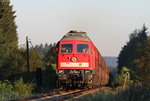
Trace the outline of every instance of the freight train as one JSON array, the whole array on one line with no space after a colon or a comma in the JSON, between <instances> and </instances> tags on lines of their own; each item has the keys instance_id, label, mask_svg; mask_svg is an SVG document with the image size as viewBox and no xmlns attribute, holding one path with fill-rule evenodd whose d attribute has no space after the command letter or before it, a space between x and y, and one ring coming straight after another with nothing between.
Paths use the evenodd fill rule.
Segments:
<instances>
[{"instance_id":1,"label":"freight train","mask_svg":"<svg viewBox=\"0 0 150 101\"><path fill-rule=\"evenodd\" d=\"M57 87L83 87L92 88L98 86L102 86L108 84L109 80L109 73L110 71L108 67L103 59L101 55L88 36L86 32L78 31L71 31L64 35L63 38L57 43L56 47L57 59L57 68L56 72L57 76L57 84L56 82Z\"/></svg>"}]
</instances>

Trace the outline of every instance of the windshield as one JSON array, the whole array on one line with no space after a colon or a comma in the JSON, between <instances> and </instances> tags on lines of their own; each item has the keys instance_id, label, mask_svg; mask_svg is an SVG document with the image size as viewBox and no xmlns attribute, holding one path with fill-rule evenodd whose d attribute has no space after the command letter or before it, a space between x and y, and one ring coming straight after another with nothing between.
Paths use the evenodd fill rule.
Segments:
<instances>
[{"instance_id":1,"label":"windshield","mask_svg":"<svg viewBox=\"0 0 150 101\"><path fill-rule=\"evenodd\" d=\"M72 53L72 44L62 44L61 47L61 53Z\"/></svg>"},{"instance_id":2,"label":"windshield","mask_svg":"<svg viewBox=\"0 0 150 101\"><path fill-rule=\"evenodd\" d=\"M88 53L89 49L89 45L87 44L77 44L77 53Z\"/></svg>"}]
</instances>

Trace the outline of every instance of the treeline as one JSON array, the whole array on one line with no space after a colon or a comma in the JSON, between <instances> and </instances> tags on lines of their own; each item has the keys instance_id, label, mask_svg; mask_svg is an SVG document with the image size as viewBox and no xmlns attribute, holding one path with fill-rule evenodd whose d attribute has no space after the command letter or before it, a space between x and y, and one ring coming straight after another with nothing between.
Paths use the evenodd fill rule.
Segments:
<instances>
[{"instance_id":1,"label":"treeline","mask_svg":"<svg viewBox=\"0 0 150 101\"><path fill-rule=\"evenodd\" d=\"M41 57L44 62L49 63L56 64L56 50L55 52L56 47L56 43L52 44L50 44L46 43L45 45L43 44L37 45L31 48L32 49L34 49L37 53L41 55Z\"/></svg>"},{"instance_id":2,"label":"treeline","mask_svg":"<svg viewBox=\"0 0 150 101\"><path fill-rule=\"evenodd\" d=\"M131 73L130 74L130 79L131 79L133 84L136 85L144 87L150 87L150 36L148 34L148 28L144 27L146 26L144 24L143 27L141 29L137 30L137 29L131 33L129 37L129 41L123 46L118 58L118 67L120 75L122 72L123 74L123 71Z\"/></svg>"}]
</instances>

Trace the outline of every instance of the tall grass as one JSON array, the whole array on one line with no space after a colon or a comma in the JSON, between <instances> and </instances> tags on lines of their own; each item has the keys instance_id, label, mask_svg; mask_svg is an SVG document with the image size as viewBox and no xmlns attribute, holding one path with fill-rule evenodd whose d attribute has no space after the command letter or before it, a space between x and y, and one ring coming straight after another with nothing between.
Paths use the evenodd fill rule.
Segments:
<instances>
[{"instance_id":1,"label":"tall grass","mask_svg":"<svg viewBox=\"0 0 150 101\"><path fill-rule=\"evenodd\" d=\"M105 90L98 92L92 93L94 94L89 94L79 98L73 99L70 101L150 101L150 89L145 89L137 87L132 87L130 88L129 88L123 91L119 91L115 89L115 90L113 89Z\"/></svg>"}]
</instances>

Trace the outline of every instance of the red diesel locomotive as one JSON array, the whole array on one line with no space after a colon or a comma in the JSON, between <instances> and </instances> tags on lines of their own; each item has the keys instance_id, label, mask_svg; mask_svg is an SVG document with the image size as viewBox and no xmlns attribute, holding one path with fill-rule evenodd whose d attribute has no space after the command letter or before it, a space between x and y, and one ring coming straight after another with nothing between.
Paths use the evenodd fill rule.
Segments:
<instances>
[{"instance_id":1,"label":"red diesel locomotive","mask_svg":"<svg viewBox=\"0 0 150 101\"><path fill-rule=\"evenodd\" d=\"M89 88L97 86L104 85L108 84L109 80L109 69L98 50L97 49L89 38L86 34L85 32L77 31L69 31L57 44L56 50L57 52L57 72L56 70L57 76L57 86L60 87L87 87Z\"/></svg>"}]
</instances>

